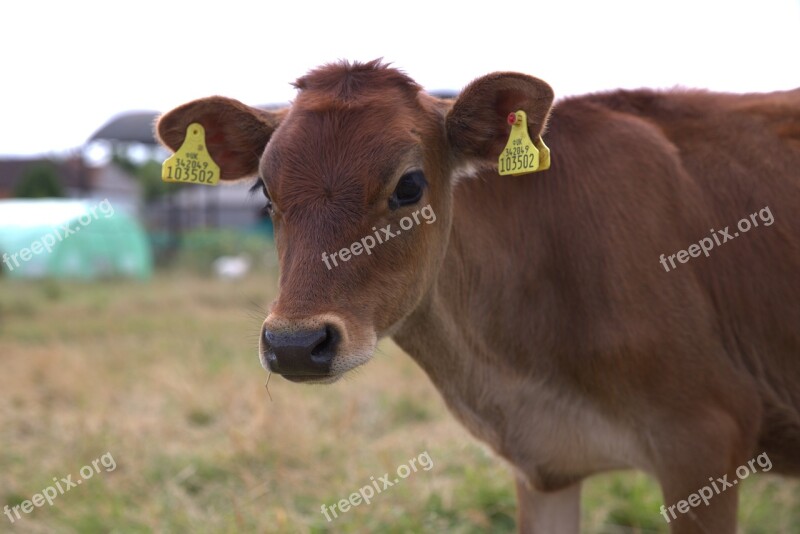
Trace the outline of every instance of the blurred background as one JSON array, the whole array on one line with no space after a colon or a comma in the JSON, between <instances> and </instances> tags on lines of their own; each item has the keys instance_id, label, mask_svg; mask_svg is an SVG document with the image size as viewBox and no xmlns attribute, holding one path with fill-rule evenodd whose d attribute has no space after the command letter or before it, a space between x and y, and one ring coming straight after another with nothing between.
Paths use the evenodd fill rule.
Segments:
<instances>
[{"instance_id":1,"label":"blurred background","mask_svg":"<svg viewBox=\"0 0 800 534\"><path fill-rule=\"evenodd\" d=\"M549 81L559 97L622 87L692 87L735 92L770 91L800 87L800 1L546 2L482 3L408 1L383 5L372 2L145 2L123 5L71 2L5 3L0 12L0 257L0 508L18 504L108 452L118 465L16 520L0 515L1 532L514 532L515 510L512 478L504 465L453 421L424 374L392 342L382 342L374 361L348 379L329 387L301 387L274 376L267 390L256 352L258 330L277 285L277 267L269 219L262 214L263 199L248 193L249 183L214 188L161 182L159 167L168 154L156 145L151 128L157 115L194 98L220 94L257 106L287 105L295 95L290 83L315 66L340 59L367 61L382 56L431 91L453 94L476 76L499 70L523 71ZM640 473L601 476L588 483L582 512L585 532L666 532L657 485ZM743 532L800 532L800 484L767 475L745 482L740 513ZM435 465L329 523L319 511L426 450Z\"/></svg>"}]
</instances>

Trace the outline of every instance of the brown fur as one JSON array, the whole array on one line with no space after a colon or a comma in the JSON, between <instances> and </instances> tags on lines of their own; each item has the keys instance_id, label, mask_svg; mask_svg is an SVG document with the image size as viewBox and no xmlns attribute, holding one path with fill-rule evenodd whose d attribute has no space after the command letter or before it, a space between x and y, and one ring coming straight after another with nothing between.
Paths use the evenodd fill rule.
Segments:
<instances>
[{"instance_id":1,"label":"brown fur","mask_svg":"<svg viewBox=\"0 0 800 534\"><path fill-rule=\"evenodd\" d=\"M736 95L691 91L622 91L565 99L551 108L554 93L544 81L517 73L496 73L475 81L453 102L432 98L401 72L374 63L327 65L298 80L298 97L289 111L272 114L217 97L184 105L161 118L158 135L173 149L180 144L185 126L197 119L211 134L209 146L228 180L250 175L259 167L275 206L274 223L282 273L279 292L265 327L287 329L333 321L346 331L335 368L343 372L367 360L377 338L390 334L428 374L455 415L515 467L520 502L520 530L527 532L577 532L579 481L595 472L630 467L646 470L659 479L667 506L685 498L718 477L766 451L778 472L800 475L800 130L800 90L762 95ZM437 216L436 224L423 224L330 271L319 258L409 214L414 206L391 211L386 201L402 174L414 166L423 168L429 185L417 207L430 203ZM492 167L508 136L507 114L520 108L527 111L531 136L543 131L553 157L550 171L517 177L500 177ZM674 253L768 205L776 220L665 273L659 255ZM735 531L737 494L732 488L670 523L674 533ZM455 180L471 168L478 169L470 179Z\"/></svg>"}]
</instances>

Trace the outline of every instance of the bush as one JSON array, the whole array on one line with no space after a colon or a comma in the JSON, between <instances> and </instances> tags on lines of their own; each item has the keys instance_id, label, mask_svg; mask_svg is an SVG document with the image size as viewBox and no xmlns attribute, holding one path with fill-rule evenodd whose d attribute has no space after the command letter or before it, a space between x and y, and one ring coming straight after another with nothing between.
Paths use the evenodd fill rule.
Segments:
<instances>
[{"instance_id":1,"label":"bush","mask_svg":"<svg viewBox=\"0 0 800 534\"><path fill-rule=\"evenodd\" d=\"M26 170L17 184L14 190L14 196L18 198L59 198L64 197L64 191L59 181L57 169L51 164L43 164L35 164Z\"/></svg>"}]
</instances>

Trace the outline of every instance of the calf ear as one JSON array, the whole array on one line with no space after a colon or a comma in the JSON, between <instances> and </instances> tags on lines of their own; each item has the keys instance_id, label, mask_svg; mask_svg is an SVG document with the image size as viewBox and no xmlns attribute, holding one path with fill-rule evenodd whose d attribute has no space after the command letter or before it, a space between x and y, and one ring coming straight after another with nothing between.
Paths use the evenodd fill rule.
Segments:
<instances>
[{"instance_id":1,"label":"calf ear","mask_svg":"<svg viewBox=\"0 0 800 534\"><path fill-rule=\"evenodd\" d=\"M196 121L204 127L206 134L206 144L211 157L220 167L220 180L235 180L257 174L260 158L271 136L289 109L270 112L248 106L236 100L218 96L193 101L178 107L160 117L156 126L157 135L161 143L174 152L180 147L184 140L188 126Z\"/></svg>"},{"instance_id":2,"label":"calf ear","mask_svg":"<svg viewBox=\"0 0 800 534\"><path fill-rule=\"evenodd\" d=\"M526 111L530 138L534 139L543 132L553 102L554 94L552 89L545 81L519 73L504 72L489 74L474 81L463 90L446 117L446 128L450 145L459 156L496 162L507 143L512 126L508 123L508 115L518 110Z\"/></svg>"}]
</instances>

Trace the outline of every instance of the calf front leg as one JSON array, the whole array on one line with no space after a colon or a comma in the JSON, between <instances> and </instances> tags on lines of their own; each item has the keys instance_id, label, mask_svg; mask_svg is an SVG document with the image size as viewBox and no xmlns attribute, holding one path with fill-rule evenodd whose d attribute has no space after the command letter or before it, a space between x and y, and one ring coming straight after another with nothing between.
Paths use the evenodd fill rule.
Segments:
<instances>
[{"instance_id":1,"label":"calf front leg","mask_svg":"<svg viewBox=\"0 0 800 534\"><path fill-rule=\"evenodd\" d=\"M735 534L738 497L738 479L735 468L746 463L752 451L749 438L739 431L732 418L722 413L707 410L703 419L681 422L679 427L671 429L672 440L664 439L656 441L657 466L656 471L665 501L661 514L668 523L672 534Z\"/></svg>"},{"instance_id":2,"label":"calf front leg","mask_svg":"<svg viewBox=\"0 0 800 534\"><path fill-rule=\"evenodd\" d=\"M558 491L548 492L539 491L531 487L517 476L516 485L518 504L518 529L521 534L579 534L580 516L580 499L581 483L579 482Z\"/></svg>"},{"instance_id":3,"label":"calf front leg","mask_svg":"<svg viewBox=\"0 0 800 534\"><path fill-rule=\"evenodd\" d=\"M679 477L675 472L661 480L665 503L661 510L661 514L668 523L672 534L734 534L736 530L736 522L738 498L738 489L733 483L737 480L733 470L726 475L722 471L710 470L705 466L698 466L692 476ZM716 479L724 480L731 485L717 494L714 488L721 489L724 484ZM700 477L696 475L702 473Z\"/></svg>"}]
</instances>

